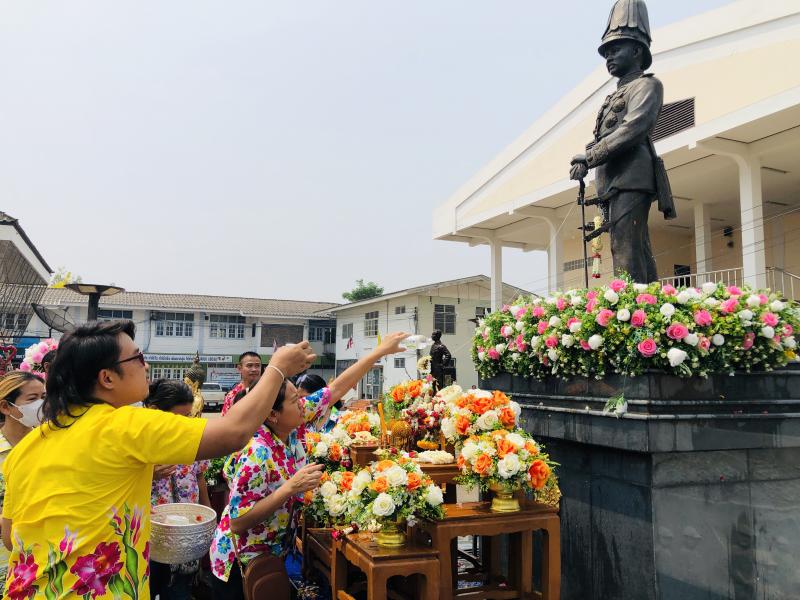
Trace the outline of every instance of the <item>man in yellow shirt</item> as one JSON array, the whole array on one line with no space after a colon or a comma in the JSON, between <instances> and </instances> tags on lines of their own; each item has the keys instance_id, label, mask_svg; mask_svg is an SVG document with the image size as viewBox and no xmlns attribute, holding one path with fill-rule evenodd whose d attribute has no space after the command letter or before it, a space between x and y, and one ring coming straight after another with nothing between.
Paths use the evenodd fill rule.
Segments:
<instances>
[{"instance_id":1,"label":"man in yellow shirt","mask_svg":"<svg viewBox=\"0 0 800 600\"><path fill-rule=\"evenodd\" d=\"M135 325L129 321L85 324L63 338L48 377L44 415L47 422L26 437L10 453L3 466L6 488L2 527L4 544L12 550L4 596L13 600L41 597L50 600L73 597L149 599L148 582L150 493L154 464L189 464L197 460L227 455L244 447L269 414L284 378L307 369L315 358L306 342L277 351L258 384L222 419L208 421L130 407L147 396L146 362L135 342Z\"/></svg>"}]
</instances>

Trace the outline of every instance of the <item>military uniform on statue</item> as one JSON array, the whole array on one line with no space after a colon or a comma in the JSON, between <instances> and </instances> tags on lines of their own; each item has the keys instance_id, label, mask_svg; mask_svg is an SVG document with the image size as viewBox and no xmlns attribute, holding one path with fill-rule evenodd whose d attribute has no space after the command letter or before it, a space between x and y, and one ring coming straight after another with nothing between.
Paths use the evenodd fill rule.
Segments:
<instances>
[{"instance_id":1,"label":"military uniform on statue","mask_svg":"<svg viewBox=\"0 0 800 600\"><path fill-rule=\"evenodd\" d=\"M434 394L444 386L445 378L445 369L449 364L452 358L448 349L441 341L442 332L439 330L434 330L431 335L433 342L430 352L431 360L431 375L434 380L433 384L434 390Z\"/></svg>"},{"instance_id":2,"label":"military uniform on statue","mask_svg":"<svg viewBox=\"0 0 800 600\"><path fill-rule=\"evenodd\" d=\"M618 0L612 10L599 52L605 57L609 73L619 78L617 90L607 97L598 115L592 143L587 146L586 155L576 155L572 160L571 179L582 180L591 168L596 168L595 183L600 207L605 221L603 227L587 237L587 241L607 230L611 238L611 252L616 273L627 273L635 282L646 283L658 280L658 275L648 229L650 204L658 198L659 208L666 219L676 218L676 214L664 164L656 155L651 136L663 104L663 86L657 78L643 72L652 65L650 25L644 0Z\"/></svg>"}]
</instances>

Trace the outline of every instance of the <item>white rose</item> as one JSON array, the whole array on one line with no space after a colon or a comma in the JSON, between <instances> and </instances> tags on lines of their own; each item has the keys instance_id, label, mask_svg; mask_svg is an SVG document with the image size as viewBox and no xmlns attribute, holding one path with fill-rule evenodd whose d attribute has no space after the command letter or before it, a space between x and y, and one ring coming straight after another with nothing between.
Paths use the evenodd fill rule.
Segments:
<instances>
[{"instance_id":1,"label":"white rose","mask_svg":"<svg viewBox=\"0 0 800 600\"><path fill-rule=\"evenodd\" d=\"M478 353L478 360L480 361L484 361L485 357L485 352L481 351L479 352Z\"/></svg>"},{"instance_id":2,"label":"white rose","mask_svg":"<svg viewBox=\"0 0 800 600\"><path fill-rule=\"evenodd\" d=\"M408 480L406 471L401 466L393 466L386 470L384 474L390 486L394 487L407 485L406 484Z\"/></svg>"},{"instance_id":3,"label":"white rose","mask_svg":"<svg viewBox=\"0 0 800 600\"><path fill-rule=\"evenodd\" d=\"M619 310L618 309L616 317L619 322L625 322L629 321L631 317L631 312L627 309L624 308Z\"/></svg>"},{"instance_id":4,"label":"white rose","mask_svg":"<svg viewBox=\"0 0 800 600\"><path fill-rule=\"evenodd\" d=\"M608 289L604 294L604 298L611 304L616 304L619 300L619 296L613 289Z\"/></svg>"},{"instance_id":5,"label":"white rose","mask_svg":"<svg viewBox=\"0 0 800 600\"><path fill-rule=\"evenodd\" d=\"M372 506L372 513L379 517L388 517L394 513L396 506L391 496L386 493L381 493L375 499Z\"/></svg>"},{"instance_id":6,"label":"white rose","mask_svg":"<svg viewBox=\"0 0 800 600\"><path fill-rule=\"evenodd\" d=\"M749 295L746 301L747 306L751 308L755 308L759 306L760 306L761 302L760 297L756 295Z\"/></svg>"},{"instance_id":7,"label":"white rose","mask_svg":"<svg viewBox=\"0 0 800 600\"><path fill-rule=\"evenodd\" d=\"M498 417L496 411L492 410L487 411L477 419L476 423L479 428L485 430L492 430L497 426L498 422Z\"/></svg>"},{"instance_id":8,"label":"white rose","mask_svg":"<svg viewBox=\"0 0 800 600\"><path fill-rule=\"evenodd\" d=\"M519 434L515 433L511 433L506 436L506 440L511 443L515 445L518 449L524 447L525 443L525 439Z\"/></svg>"},{"instance_id":9,"label":"white rose","mask_svg":"<svg viewBox=\"0 0 800 600\"><path fill-rule=\"evenodd\" d=\"M702 289L703 293L707 294L711 294L715 292L717 288L717 284L712 282L707 282L703 284L702 285Z\"/></svg>"},{"instance_id":10,"label":"white rose","mask_svg":"<svg viewBox=\"0 0 800 600\"><path fill-rule=\"evenodd\" d=\"M769 326L766 326L761 329L760 334L764 337L768 339L773 339L775 335L775 331L773 327Z\"/></svg>"},{"instance_id":11,"label":"white rose","mask_svg":"<svg viewBox=\"0 0 800 600\"><path fill-rule=\"evenodd\" d=\"M499 353L503 353L505 351L506 347L506 345L502 343L500 343L495 346L495 350Z\"/></svg>"},{"instance_id":12,"label":"white rose","mask_svg":"<svg viewBox=\"0 0 800 600\"><path fill-rule=\"evenodd\" d=\"M443 418L440 425L441 430L446 439L452 439L456 437L456 431L453 419L447 418Z\"/></svg>"},{"instance_id":13,"label":"white rose","mask_svg":"<svg viewBox=\"0 0 800 600\"><path fill-rule=\"evenodd\" d=\"M773 312L778 313L782 312L785 308L786 307L784 303L780 301L776 300L770 304L770 310Z\"/></svg>"},{"instance_id":14,"label":"white rose","mask_svg":"<svg viewBox=\"0 0 800 600\"><path fill-rule=\"evenodd\" d=\"M677 348L671 348L667 354L668 359L672 367L676 367L683 363L688 356L686 352Z\"/></svg>"},{"instance_id":15,"label":"white rose","mask_svg":"<svg viewBox=\"0 0 800 600\"><path fill-rule=\"evenodd\" d=\"M569 329L572 334L576 333L580 331L582 325L582 321L576 321L571 324L570 323Z\"/></svg>"},{"instance_id":16,"label":"white rose","mask_svg":"<svg viewBox=\"0 0 800 600\"><path fill-rule=\"evenodd\" d=\"M582 297L576 295L571 297L570 302L572 306L577 307L582 305L584 301Z\"/></svg>"},{"instance_id":17,"label":"white rose","mask_svg":"<svg viewBox=\"0 0 800 600\"><path fill-rule=\"evenodd\" d=\"M705 300L704 300L703 304L709 307L713 308L719 305L720 301L712 297L710 297Z\"/></svg>"},{"instance_id":18,"label":"white rose","mask_svg":"<svg viewBox=\"0 0 800 600\"><path fill-rule=\"evenodd\" d=\"M485 442L479 442L478 447L481 453L491 456L496 456L497 452L493 444Z\"/></svg>"},{"instance_id":19,"label":"white rose","mask_svg":"<svg viewBox=\"0 0 800 600\"><path fill-rule=\"evenodd\" d=\"M498 473L502 479L507 479L518 473L520 469L520 464L519 457L515 454L509 454L498 461Z\"/></svg>"},{"instance_id":20,"label":"white rose","mask_svg":"<svg viewBox=\"0 0 800 600\"><path fill-rule=\"evenodd\" d=\"M370 474L369 470L365 468L358 472L358 473L354 479L362 482L367 486L372 480L371 474Z\"/></svg>"},{"instance_id":21,"label":"white rose","mask_svg":"<svg viewBox=\"0 0 800 600\"><path fill-rule=\"evenodd\" d=\"M719 334L715 334L712 338L712 343L716 346L720 346L724 345L725 341L725 339L723 335Z\"/></svg>"},{"instance_id":22,"label":"white rose","mask_svg":"<svg viewBox=\"0 0 800 600\"><path fill-rule=\"evenodd\" d=\"M515 328L517 332L522 332L524 328L524 322L522 321L517 321L515 325Z\"/></svg>"},{"instance_id":23,"label":"white rose","mask_svg":"<svg viewBox=\"0 0 800 600\"><path fill-rule=\"evenodd\" d=\"M554 305L556 302L556 298L552 297L549 297L545 299L545 303L549 305Z\"/></svg>"},{"instance_id":24,"label":"white rose","mask_svg":"<svg viewBox=\"0 0 800 600\"><path fill-rule=\"evenodd\" d=\"M665 303L660 307L659 311L664 317L668 319L672 317L676 311L675 306L670 303Z\"/></svg>"},{"instance_id":25,"label":"white rose","mask_svg":"<svg viewBox=\"0 0 800 600\"><path fill-rule=\"evenodd\" d=\"M430 485L426 487L424 498L427 503L432 506L437 506L443 503L443 494L441 488L435 485Z\"/></svg>"},{"instance_id":26,"label":"white rose","mask_svg":"<svg viewBox=\"0 0 800 600\"><path fill-rule=\"evenodd\" d=\"M346 497L340 494L337 494L327 499L325 503L330 515L335 517L342 515L346 511L347 505Z\"/></svg>"},{"instance_id":27,"label":"white rose","mask_svg":"<svg viewBox=\"0 0 800 600\"><path fill-rule=\"evenodd\" d=\"M324 442L320 441L315 447L314 456L320 458L326 457L329 449L328 445Z\"/></svg>"},{"instance_id":28,"label":"white rose","mask_svg":"<svg viewBox=\"0 0 800 600\"><path fill-rule=\"evenodd\" d=\"M333 496L333 495L337 493L337 486L331 481L327 481L321 485L319 489L320 493L323 498L329 498Z\"/></svg>"},{"instance_id":29,"label":"white rose","mask_svg":"<svg viewBox=\"0 0 800 600\"><path fill-rule=\"evenodd\" d=\"M369 423L371 428L380 428L380 415L376 413L370 412L368 416Z\"/></svg>"},{"instance_id":30,"label":"white rose","mask_svg":"<svg viewBox=\"0 0 800 600\"><path fill-rule=\"evenodd\" d=\"M521 413L521 407L518 402L513 401L509 401L509 407L512 411L514 413L515 417L519 417Z\"/></svg>"},{"instance_id":31,"label":"white rose","mask_svg":"<svg viewBox=\"0 0 800 600\"><path fill-rule=\"evenodd\" d=\"M549 326L552 327L559 327L561 324L561 320L558 316L554 316L550 318L549 322Z\"/></svg>"},{"instance_id":32,"label":"white rose","mask_svg":"<svg viewBox=\"0 0 800 600\"><path fill-rule=\"evenodd\" d=\"M517 305L513 305L509 307L509 312L513 315L515 315L520 308L522 308L521 306Z\"/></svg>"},{"instance_id":33,"label":"white rose","mask_svg":"<svg viewBox=\"0 0 800 600\"><path fill-rule=\"evenodd\" d=\"M687 344L694 347L699 343L699 338L696 334L692 333L690 333L685 337L683 341Z\"/></svg>"},{"instance_id":34,"label":"white rose","mask_svg":"<svg viewBox=\"0 0 800 600\"><path fill-rule=\"evenodd\" d=\"M553 361L557 361L558 359L558 351L553 348L552 348L548 350L547 354L550 360Z\"/></svg>"},{"instance_id":35,"label":"white rose","mask_svg":"<svg viewBox=\"0 0 800 600\"><path fill-rule=\"evenodd\" d=\"M797 345L796 341L794 336L790 336L783 339L783 346L789 349L795 349Z\"/></svg>"},{"instance_id":36,"label":"white rose","mask_svg":"<svg viewBox=\"0 0 800 600\"><path fill-rule=\"evenodd\" d=\"M743 321L746 322L752 321L754 314L752 311L745 309L738 313L739 318Z\"/></svg>"},{"instance_id":37,"label":"white rose","mask_svg":"<svg viewBox=\"0 0 800 600\"><path fill-rule=\"evenodd\" d=\"M602 336L595 334L589 338L588 343L592 350L597 350L601 346L602 346L604 341Z\"/></svg>"},{"instance_id":38,"label":"white rose","mask_svg":"<svg viewBox=\"0 0 800 600\"><path fill-rule=\"evenodd\" d=\"M331 479L334 483L338 484L341 482L343 475L342 476L343 471L336 471L331 475Z\"/></svg>"},{"instance_id":39,"label":"white rose","mask_svg":"<svg viewBox=\"0 0 800 600\"><path fill-rule=\"evenodd\" d=\"M563 346L568 347L568 348L573 346L575 342L575 339L573 335L567 334L563 334L561 338L561 342Z\"/></svg>"},{"instance_id":40,"label":"white rose","mask_svg":"<svg viewBox=\"0 0 800 600\"><path fill-rule=\"evenodd\" d=\"M476 444L472 442L468 442L462 447L461 454L465 461L471 462L477 455L479 450Z\"/></svg>"},{"instance_id":41,"label":"white rose","mask_svg":"<svg viewBox=\"0 0 800 600\"><path fill-rule=\"evenodd\" d=\"M692 296L686 290L682 290L684 291L679 292L676 297L676 301L680 304L684 304L688 303Z\"/></svg>"},{"instance_id":42,"label":"white rose","mask_svg":"<svg viewBox=\"0 0 800 600\"><path fill-rule=\"evenodd\" d=\"M635 283L633 286L634 290L641 293L646 291L648 287L649 286L645 284Z\"/></svg>"},{"instance_id":43,"label":"white rose","mask_svg":"<svg viewBox=\"0 0 800 600\"><path fill-rule=\"evenodd\" d=\"M518 352L513 352L511 358L513 359L511 360L517 361L519 360L521 356Z\"/></svg>"}]
</instances>

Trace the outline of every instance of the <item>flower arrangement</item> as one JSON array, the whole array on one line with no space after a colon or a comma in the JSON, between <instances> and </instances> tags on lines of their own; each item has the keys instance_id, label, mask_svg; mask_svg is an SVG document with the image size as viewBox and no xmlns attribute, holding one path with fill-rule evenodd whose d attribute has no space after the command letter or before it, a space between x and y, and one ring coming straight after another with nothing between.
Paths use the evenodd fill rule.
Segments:
<instances>
[{"instance_id":1,"label":"flower arrangement","mask_svg":"<svg viewBox=\"0 0 800 600\"><path fill-rule=\"evenodd\" d=\"M377 414L370 412L355 410L349 410L341 412L333 431L336 432L340 431L351 438L357 443L367 443L374 438L375 442L379 437L381 432L380 425L380 418Z\"/></svg>"},{"instance_id":2,"label":"flower arrangement","mask_svg":"<svg viewBox=\"0 0 800 600\"><path fill-rule=\"evenodd\" d=\"M354 440L342 429L334 429L329 433L307 432L305 440L307 455L317 462L325 464L328 469L348 468L352 467L352 462L349 449Z\"/></svg>"},{"instance_id":3,"label":"flower arrangement","mask_svg":"<svg viewBox=\"0 0 800 600\"><path fill-rule=\"evenodd\" d=\"M421 373L425 375L429 374L431 370L432 359L430 355L425 355L420 358L417 362L417 370Z\"/></svg>"},{"instance_id":4,"label":"flower arrangement","mask_svg":"<svg viewBox=\"0 0 800 600\"><path fill-rule=\"evenodd\" d=\"M441 420L441 431L447 440L458 445L471 436L478 435L498 430L512 431L518 429L521 407L501 391L468 390L468 391L457 396L450 396L445 409L446 416Z\"/></svg>"},{"instance_id":5,"label":"flower arrangement","mask_svg":"<svg viewBox=\"0 0 800 600\"><path fill-rule=\"evenodd\" d=\"M551 497L553 488L557 488L557 481L553 469L555 464L526 431L519 429L510 431L499 429L471 436L463 443L458 453L457 464L463 474L456 481L468 487L478 486L483 490L502 488L508 490L524 489L532 492L538 501Z\"/></svg>"},{"instance_id":6,"label":"flower arrangement","mask_svg":"<svg viewBox=\"0 0 800 600\"><path fill-rule=\"evenodd\" d=\"M615 279L608 286L587 290L574 290L545 298L520 299L479 321L473 340L472 356L480 376L487 379L501 372L540 378L577 376L601 378L610 372L634 376L649 368L686 377L714 374L732 374L736 371L769 370L797 360L795 332L800 324L800 312L796 303L786 302L776 293L707 282L699 288L681 288L655 283L647 285L633 283L625 279Z\"/></svg>"},{"instance_id":7,"label":"flower arrangement","mask_svg":"<svg viewBox=\"0 0 800 600\"><path fill-rule=\"evenodd\" d=\"M58 346L58 341L50 338L34 343L26 349L23 359L20 365L20 371L33 372L39 374L43 374L42 360L49 352L57 350Z\"/></svg>"},{"instance_id":8,"label":"flower arrangement","mask_svg":"<svg viewBox=\"0 0 800 600\"><path fill-rule=\"evenodd\" d=\"M419 440L436 441L439 435L441 420L445 413L447 405L443 397L437 395L432 398L428 395L417 399L408 407L401 412L401 418L408 422L411 427L414 437Z\"/></svg>"},{"instance_id":9,"label":"flower arrangement","mask_svg":"<svg viewBox=\"0 0 800 600\"><path fill-rule=\"evenodd\" d=\"M418 400L426 398L430 398L433 394L433 388L430 381L424 380L411 380L393 386L384 397L384 409L388 418L394 418L400 415L402 410L409 407L413 403Z\"/></svg>"},{"instance_id":10,"label":"flower arrangement","mask_svg":"<svg viewBox=\"0 0 800 600\"><path fill-rule=\"evenodd\" d=\"M317 527L329 527L350 525L354 522L362 508L361 493L371 481L368 470L364 470L356 474L351 471L343 470L323 473L320 486L315 490L306 492L304 496L304 513Z\"/></svg>"}]
</instances>

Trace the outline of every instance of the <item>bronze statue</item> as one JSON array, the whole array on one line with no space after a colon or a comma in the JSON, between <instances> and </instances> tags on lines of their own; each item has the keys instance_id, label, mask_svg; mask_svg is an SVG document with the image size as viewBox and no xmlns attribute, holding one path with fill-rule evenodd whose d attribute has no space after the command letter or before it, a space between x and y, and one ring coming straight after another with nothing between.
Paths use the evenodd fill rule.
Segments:
<instances>
[{"instance_id":1,"label":"bronze statue","mask_svg":"<svg viewBox=\"0 0 800 600\"><path fill-rule=\"evenodd\" d=\"M431 337L433 343L430 350L431 364L431 375L433 378L433 386L434 394L442 388L445 381L445 368L449 366L452 357L447 347L441 341L442 332L437 329L432 332Z\"/></svg>"},{"instance_id":2,"label":"bronze statue","mask_svg":"<svg viewBox=\"0 0 800 600\"><path fill-rule=\"evenodd\" d=\"M652 65L650 25L645 0L618 0L612 9L599 52L605 58L609 73L619 79L617 90L607 97L598 115L592 143L587 146L586 154L573 157L570 178L581 181L592 167L596 169L597 200L588 202L599 205L604 221L603 225L584 238L587 242L608 230L611 238L611 250L615 272L628 274L635 282L648 283L659 279L647 227L651 202L658 197L658 207L666 219L676 218L676 214L666 170L653 145L651 136L663 104L663 85L654 75L643 73Z\"/></svg>"},{"instance_id":3,"label":"bronze statue","mask_svg":"<svg viewBox=\"0 0 800 600\"><path fill-rule=\"evenodd\" d=\"M206 377L206 372L200 363L199 351L197 352L192 365L185 373L184 378L184 382L189 386L192 391L193 397L193 403L191 413L191 417L198 417L202 415L204 404L204 400L202 394L201 389Z\"/></svg>"}]
</instances>

